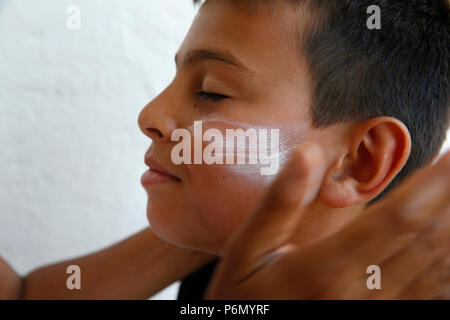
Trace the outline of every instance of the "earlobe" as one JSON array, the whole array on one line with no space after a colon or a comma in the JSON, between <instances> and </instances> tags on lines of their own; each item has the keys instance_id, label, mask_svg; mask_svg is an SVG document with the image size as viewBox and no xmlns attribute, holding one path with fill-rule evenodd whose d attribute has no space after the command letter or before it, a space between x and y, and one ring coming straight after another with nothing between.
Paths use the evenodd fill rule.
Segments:
<instances>
[{"instance_id":1,"label":"earlobe","mask_svg":"<svg viewBox=\"0 0 450 320\"><path fill-rule=\"evenodd\" d=\"M330 169L325 179L320 195L323 202L332 207L344 207L367 202L373 199L384 190L395 177L405 164L410 154L411 140L408 129L399 120L389 117L378 117L358 124L351 131L351 137L346 154L341 156Z\"/></svg>"}]
</instances>

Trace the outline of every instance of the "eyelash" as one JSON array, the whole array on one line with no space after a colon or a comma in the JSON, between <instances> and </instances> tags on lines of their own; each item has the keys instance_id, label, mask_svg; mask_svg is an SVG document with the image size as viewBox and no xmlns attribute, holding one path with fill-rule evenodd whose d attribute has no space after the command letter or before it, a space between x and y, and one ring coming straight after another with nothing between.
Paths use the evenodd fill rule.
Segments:
<instances>
[{"instance_id":1,"label":"eyelash","mask_svg":"<svg viewBox=\"0 0 450 320\"><path fill-rule=\"evenodd\" d=\"M203 101L209 101L216 102L225 99L229 98L228 97L224 95L211 93L202 91L197 93L196 92L196 96Z\"/></svg>"}]
</instances>

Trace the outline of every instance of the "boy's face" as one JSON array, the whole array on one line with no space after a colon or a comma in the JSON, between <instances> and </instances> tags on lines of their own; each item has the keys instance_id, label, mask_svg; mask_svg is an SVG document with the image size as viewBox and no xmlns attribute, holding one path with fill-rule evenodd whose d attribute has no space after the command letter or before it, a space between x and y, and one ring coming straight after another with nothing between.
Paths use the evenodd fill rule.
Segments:
<instances>
[{"instance_id":1,"label":"boy's face","mask_svg":"<svg viewBox=\"0 0 450 320\"><path fill-rule=\"evenodd\" d=\"M176 244L208 252L219 254L226 239L255 207L274 176L260 175L260 165L200 164L185 164L175 165L171 159L171 151L178 142L171 141L172 131L178 128L185 128L191 131L194 121L203 121L203 132L210 128L218 129L225 135L225 129L274 128L280 129L280 168L291 150L304 141L317 141L330 150L339 144L339 131L332 127L322 130L315 129L312 124L311 95L312 90L307 65L299 53L295 36L296 24L302 13L295 11L293 6L282 1L272 13L271 6L263 7L253 14L244 6L232 7L221 1L210 1L203 5L177 55L177 72L173 82L140 113L139 126L154 141L147 155L179 180L169 179L155 183L143 183L148 193L148 218L154 232L162 238ZM210 98L197 96L201 91L222 96Z\"/></svg>"}]
</instances>

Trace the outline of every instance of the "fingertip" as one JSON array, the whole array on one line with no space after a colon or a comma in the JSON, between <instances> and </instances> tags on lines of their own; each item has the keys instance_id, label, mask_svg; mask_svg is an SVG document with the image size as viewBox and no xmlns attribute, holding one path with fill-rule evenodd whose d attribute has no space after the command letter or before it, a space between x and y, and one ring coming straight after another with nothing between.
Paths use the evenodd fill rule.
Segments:
<instances>
[{"instance_id":1,"label":"fingertip","mask_svg":"<svg viewBox=\"0 0 450 320\"><path fill-rule=\"evenodd\" d=\"M295 151L295 161L302 170L302 172L310 175L313 180L320 178L324 171L325 167L325 154L322 148L319 144L311 142L307 142L298 147Z\"/></svg>"},{"instance_id":2,"label":"fingertip","mask_svg":"<svg viewBox=\"0 0 450 320\"><path fill-rule=\"evenodd\" d=\"M292 157L292 161L291 165L295 166L298 174L297 178L303 180L303 193L302 205L307 205L315 199L322 183L326 171L325 160L325 154L321 146L316 143L309 142L303 144L296 148Z\"/></svg>"},{"instance_id":3,"label":"fingertip","mask_svg":"<svg viewBox=\"0 0 450 320\"><path fill-rule=\"evenodd\" d=\"M291 155L291 159L294 159L298 161L302 162L309 159L314 157L319 153L320 153L321 148L318 144L310 142L306 142L299 145L292 151Z\"/></svg>"}]
</instances>

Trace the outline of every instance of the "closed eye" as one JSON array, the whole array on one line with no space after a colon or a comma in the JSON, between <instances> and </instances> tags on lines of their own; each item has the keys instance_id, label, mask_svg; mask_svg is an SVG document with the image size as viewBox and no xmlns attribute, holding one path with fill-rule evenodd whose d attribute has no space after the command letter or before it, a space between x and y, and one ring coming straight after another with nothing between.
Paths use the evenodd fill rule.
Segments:
<instances>
[{"instance_id":1,"label":"closed eye","mask_svg":"<svg viewBox=\"0 0 450 320\"><path fill-rule=\"evenodd\" d=\"M210 101L214 102L229 98L227 96L220 94L210 93L202 91L197 93L196 92L196 97L197 97L203 101Z\"/></svg>"}]
</instances>

